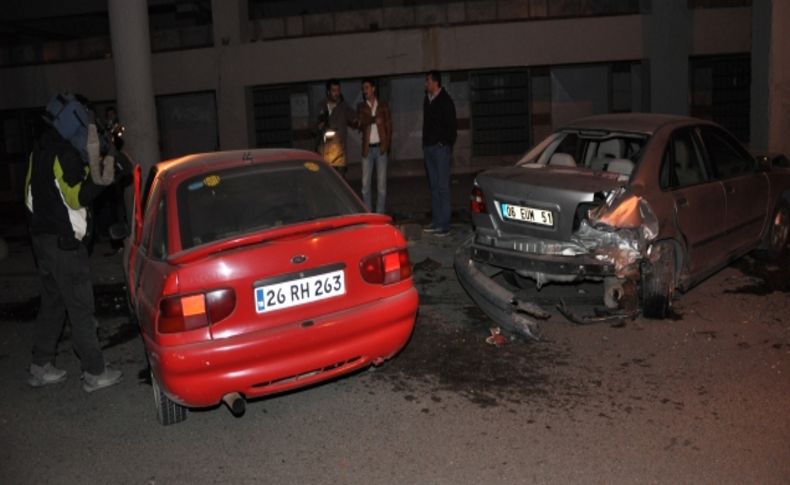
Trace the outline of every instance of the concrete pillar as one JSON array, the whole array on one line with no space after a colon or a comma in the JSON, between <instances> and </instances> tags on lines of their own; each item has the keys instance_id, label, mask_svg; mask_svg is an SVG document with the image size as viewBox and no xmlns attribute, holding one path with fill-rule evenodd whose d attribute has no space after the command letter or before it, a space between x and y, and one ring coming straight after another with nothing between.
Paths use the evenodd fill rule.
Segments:
<instances>
[{"instance_id":1,"label":"concrete pillar","mask_svg":"<svg viewBox=\"0 0 790 485\"><path fill-rule=\"evenodd\" d=\"M790 154L790 0L760 0L752 3L752 48L751 57L752 71L751 94L751 147L755 153L765 153L776 152Z\"/></svg>"},{"instance_id":2,"label":"concrete pillar","mask_svg":"<svg viewBox=\"0 0 790 485\"><path fill-rule=\"evenodd\" d=\"M212 0L212 17L214 40L214 46L233 45L238 45L249 40L247 36L249 23L248 12L248 0Z\"/></svg>"},{"instance_id":3,"label":"concrete pillar","mask_svg":"<svg viewBox=\"0 0 790 485\"><path fill-rule=\"evenodd\" d=\"M685 115L689 114L689 57L692 47L691 15L687 7L687 0L663 0L650 2L650 12L643 16L643 36L644 52L648 63L650 96L650 108L651 112Z\"/></svg>"},{"instance_id":4,"label":"concrete pillar","mask_svg":"<svg viewBox=\"0 0 790 485\"><path fill-rule=\"evenodd\" d=\"M141 165L144 178L151 166L159 161L158 131L152 77L148 13L147 0L108 0L111 39L116 85L117 108L119 119L126 126L125 136L126 140L125 149L136 163Z\"/></svg>"},{"instance_id":5,"label":"concrete pillar","mask_svg":"<svg viewBox=\"0 0 790 485\"><path fill-rule=\"evenodd\" d=\"M218 132L220 149L225 150L246 148L252 146L249 137L249 129L239 129L239 127L250 127L248 117L252 107L248 101L244 84L235 73L239 65L244 62L238 56L238 49L232 48L248 41L248 0L212 0L212 19L214 31L214 62L219 72L216 79L215 96L217 103Z\"/></svg>"}]
</instances>

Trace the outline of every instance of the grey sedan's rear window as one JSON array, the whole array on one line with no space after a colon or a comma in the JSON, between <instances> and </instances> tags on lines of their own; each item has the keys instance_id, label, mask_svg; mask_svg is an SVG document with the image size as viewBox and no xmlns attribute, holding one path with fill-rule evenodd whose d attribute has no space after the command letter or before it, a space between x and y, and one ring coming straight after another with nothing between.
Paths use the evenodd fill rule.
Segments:
<instances>
[{"instance_id":1,"label":"grey sedan's rear window","mask_svg":"<svg viewBox=\"0 0 790 485\"><path fill-rule=\"evenodd\" d=\"M268 228L329 217L362 212L365 210L331 170L323 165L309 162L287 162L253 165L226 170L208 171L182 182L177 189L177 202L182 250L203 244Z\"/></svg>"},{"instance_id":2,"label":"grey sedan's rear window","mask_svg":"<svg viewBox=\"0 0 790 485\"><path fill-rule=\"evenodd\" d=\"M525 155L519 162L520 164L535 163L542 165L549 165L569 167L580 167L605 171L621 171L625 168L629 175L635 165L639 163L642 155L642 151L647 142L647 136L632 133L610 132L599 130L592 132L563 131L553 134Z\"/></svg>"}]
</instances>

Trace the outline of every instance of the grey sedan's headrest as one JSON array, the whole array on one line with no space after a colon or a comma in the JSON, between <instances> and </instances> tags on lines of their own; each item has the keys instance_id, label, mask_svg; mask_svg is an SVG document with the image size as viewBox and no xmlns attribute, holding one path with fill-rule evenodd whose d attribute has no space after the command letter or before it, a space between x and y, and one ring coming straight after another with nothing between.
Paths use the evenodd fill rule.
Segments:
<instances>
[{"instance_id":1,"label":"grey sedan's headrest","mask_svg":"<svg viewBox=\"0 0 790 485\"><path fill-rule=\"evenodd\" d=\"M576 163L574 159L571 155L563 153L554 153L551 157L549 161L548 165L556 166L560 166L575 167Z\"/></svg>"},{"instance_id":2,"label":"grey sedan's headrest","mask_svg":"<svg viewBox=\"0 0 790 485\"><path fill-rule=\"evenodd\" d=\"M601 157L603 156L611 158L621 158L623 155L623 151L624 145L622 139L612 138L604 141L600 143L598 150L598 156Z\"/></svg>"},{"instance_id":3,"label":"grey sedan's headrest","mask_svg":"<svg viewBox=\"0 0 790 485\"><path fill-rule=\"evenodd\" d=\"M628 159L617 158L613 160L608 163L606 171L616 173L623 175L631 175L634 168L634 162Z\"/></svg>"}]
</instances>

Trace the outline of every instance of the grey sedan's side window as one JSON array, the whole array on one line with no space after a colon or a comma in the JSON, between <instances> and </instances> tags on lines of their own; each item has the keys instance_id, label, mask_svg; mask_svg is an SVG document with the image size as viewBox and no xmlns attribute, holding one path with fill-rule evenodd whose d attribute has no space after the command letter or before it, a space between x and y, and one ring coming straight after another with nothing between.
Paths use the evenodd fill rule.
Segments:
<instances>
[{"instance_id":1,"label":"grey sedan's side window","mask_svg":"<svg viewBox=\"0 0 790 485\"><path fill-rule=\"evenodd\" d=\"M701 183L709 179L702 157L701 151L690 130L681 130L674 133L667 146L662 162L659 184L662 189L680 188Z\"/></svg>"},{"instance_id":2,"label":"grey sedan's side window","mask_svg":"<svg viewBox=\"0 0 790 485\"><path fill-rule=\"evenodd\" d=\"M724 179L733 177L748 173L754 172L757 167L756 160L738 144L738 142L724 132L714 127L705 126L700 129L700 134L708 154L710 162L718 178Z\"/></svg>"}]
</instances>

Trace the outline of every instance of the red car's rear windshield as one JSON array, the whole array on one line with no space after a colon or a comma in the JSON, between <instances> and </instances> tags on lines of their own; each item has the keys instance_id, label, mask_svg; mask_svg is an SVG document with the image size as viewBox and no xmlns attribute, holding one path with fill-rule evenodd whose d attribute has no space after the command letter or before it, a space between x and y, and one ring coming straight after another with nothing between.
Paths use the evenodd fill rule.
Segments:
<instances>
[{"instance_id":1,"label":"red car's rear windshield","mask_svg":"<svg viewBox=\"0 0 790 485\"><path fill-rule=\"evenodd\" d=\"M177 187L177 201L182 248L186 249L214 241L273 227L324 218L357 213L365 211L346 186L341 183L330 167L308 161L290 161L275 163L259 164L224 170L208 171L184 181Z\"/></svg>"}]
</instances>

